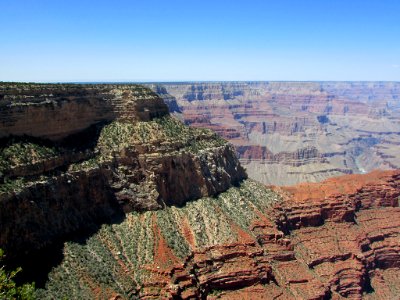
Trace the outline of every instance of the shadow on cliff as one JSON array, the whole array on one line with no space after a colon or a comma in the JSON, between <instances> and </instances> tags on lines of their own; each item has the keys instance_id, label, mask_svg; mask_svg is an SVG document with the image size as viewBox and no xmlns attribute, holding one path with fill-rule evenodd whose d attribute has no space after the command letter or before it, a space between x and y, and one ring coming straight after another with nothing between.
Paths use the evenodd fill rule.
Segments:
<instances>
[{"instance_id":1,"label":"shadow on cliff","mask_svg":"<svg viewBox=\"0 0 400 300\"><path fill-rule=\"evenodd\" d=\"M14 269L18 267L22 267L22 272L18 274L16 279L17 283L35 282L36 288L44 288L48 279L48 275L52 269L60 265L64 257L64 244L67 242L72 242L84 245L90 237L96 234L103 225L119 224L123 222L125 218L124 212L118 207L116 210L114 215L108 219L99 220L96 222L88 222L85 227L73 232L67 234L55 240L49 245L45 246L39 250L32 251L28 254L18 257L7 262L7 268Z\"/></svg>"},{"instance_id":2,"label":"shadow on cliff","mask_svg":"<svg viewBox=\"0 0 400 300\"><path fill-rule=\"evenodd\" d=\"M110 123L110 122L103 121L92 125L85 129L77 133L72 134L62 139L57 141L53 141L46 138L36 137L28 135L12 135L5 137L0 138L0 149L5 148L10 145L16 143L32 143L40 146L53 147L58 147L63 148L67 150L94 150L101 132L102 128Z\"/></svg>"},{"instance_id":3,"label":"shadow on cliff","mask_svg":"<svg viewBox=\"0 0 400 300\"><path fill-rule=\"evenodd\" d=\"M89 150L93 151L97 144L102 128L111 122L103 121L92 125L86 129L74 134L72 134L58 142L59 145L68 149L81 150Z\"/></svg>"},{"instance_id":4,"label":"shadow on cliff","mask_svg":"<svg viewBox=\"0 0 400 300\"><path fill-rule=\"evenodd\" d=\"M80 185L69 177L57 182L53 180L52 185L47 188L38 189L37 194L30 193L21 195L8 201L3 201L4 211L24 213L31 216L30 220L19 221L23 224L13 223L9 231L11 240L17 241L10 246L2 245L7 254L6 261L6 268L13 269L21 266L23 271L19 273L16 279L18 283L35 282L37 288L43 288L48 278L49 272L63 261L64 242L73 242L83 244L93 235L99 231L102 225L109 224L117 224L123 222L125 215L122 208L115 197L103 174L99 172L87 177L85 181ZM63 152L86 151L91 154L94 150L101 130L107 123L102 122L92 126L82 132L71 135L59 142L53 142L49 140L26 136L12 137L0 140L3 147L16 143L33 143L40 146L54 147ZM68 164L47 171L47 175L58 176L67 170ZM33 174L29 178L34 178L39 175ZM86 192L86 188L93 192ZM9 218L17 221L17 218ZM22 204L22 208L17 205Z\"/></svg>"}]
</instances>

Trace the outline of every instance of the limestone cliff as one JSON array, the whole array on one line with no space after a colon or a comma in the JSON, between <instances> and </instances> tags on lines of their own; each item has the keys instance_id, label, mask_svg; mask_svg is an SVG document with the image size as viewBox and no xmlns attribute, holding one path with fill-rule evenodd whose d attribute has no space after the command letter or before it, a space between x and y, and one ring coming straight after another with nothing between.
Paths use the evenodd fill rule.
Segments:
<instances>
[{"instance_id":1,"label":"limestone cliff","mask_svg":"<svg viewBox=\"0 0 400 300\"><path fill-rule=\"evenodd\" d=\"M80 85L64 84L54 85L1 83L0 88L0 138L12 135L26 135L53 140L58 140L79 132L94 124L102 122L109 122L116 119L136 121L147 121L155 117L160 117L168 114L168 110L162 100L154 93L145 87L137 85Z\"/></svg>"}]
</instances>

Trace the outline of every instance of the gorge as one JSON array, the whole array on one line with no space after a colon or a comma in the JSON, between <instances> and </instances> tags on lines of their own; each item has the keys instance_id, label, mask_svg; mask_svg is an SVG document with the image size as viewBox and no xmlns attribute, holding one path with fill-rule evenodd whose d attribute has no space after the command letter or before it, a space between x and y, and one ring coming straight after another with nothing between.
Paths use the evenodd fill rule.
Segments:
<instances>
[{"instance_id":1,"label":"gorge","mask_svg":"<svg viewBox=\"0 0 400 300\"><path fill-rule=\"evenodd\" d=\"M180 99L177 91L184 91L190 84L153 85L151 91L148 86L129 84L38 84L0 83L0 245L7 253L8 265L21 263L26 277L37 282L37 299L392 299L399 295L400 277L400 170L384 170L336 177L317 183L285 184L299 181L298 175L291 177L283 184L268 186L248 177L241 161L251 176L258 169L249 167L257 163L267 175L260 175L264 182L281 181L287 168L313 181L320 181L329 176L371 169L379 164L388 169L397 169L398 107L396 84L371 87L376 95L370 99L359 96L353 104L345 83L340 96L349 100L335 100L320 88L329 89L329 83L319 84L270 87L279 106L265 100L266 83L247 83L199 84L192 89L203 92L183 93L185 100ZM210 128L232 141L240 156L240 162L232 146L212 130L197 127ZM251 104L237 100L245 94L253 96ZM308 97L311 87L319 86L315 97ZM194 126L185 126L178 118ZM248 141L262 141L254 145Z\"/></svg>"},{"instance_id":2,"label":"gorge","mask_svg":"<svg viewBox=\"0 0 400 300\"><path fill-rule=\"evenodd\" d=\"M331 177L345 174L364 173L377 169L398 169L400 165L400 153L398 149L400 142L400 83L396 82L192 82L185 83L170 83L150 84L151 88L162 96L172 111L178 114L187 125L212 129L234 145L242 165L245 167L250 177L266 184L287 185L303 182L317 182Z\"/></svg>"}]
</instances>

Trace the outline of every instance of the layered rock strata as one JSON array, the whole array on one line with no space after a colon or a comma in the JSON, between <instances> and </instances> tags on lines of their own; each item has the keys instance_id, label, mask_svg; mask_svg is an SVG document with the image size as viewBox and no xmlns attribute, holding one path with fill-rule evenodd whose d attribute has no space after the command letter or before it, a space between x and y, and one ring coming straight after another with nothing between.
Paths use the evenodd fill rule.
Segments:
<instances>
[{"instance_id":1,"label":"layered rock strata","mask_svg":"<svg viewBox=\"0 0 400 300\"><path fill-rule=\"evenodd\" d=\"M85 129L94 124L112 121L116 119L123 120L147 121L155 117L159 117L169 114L162 100L154 93L145 87L137 85L84 85L62 84L57 85L2 83L0 87L0 138L12 135L26 135L53 140L59 140Z\"/></svg>"},{"instance_id":2,"label":"layered rock strata","mask_svg":"<svg viewBox=\"0 0 400 300\"><path fill-rule=\"evenodd\" d=\"M75 297L126 299L130 298L151 299L380 299L393 299L397 298L400 270L399 260L400 216L399 202L400 190L400 171L386 171L363 175L352 175L330 180L319 184L304 184L293 187L268 189L250 180L246 180L238 187L231 188L215 198L205 198L192 202L181 208L173 207L158 211L127 215L127 220L120 224L105 225L83 245L70 242L65 244L63 262L50 273L46 289L39 292L45 299L69 294Z\"/></svg>"},{"instance_id":3,"label":"layered rock strata","mask_svg":"<svg viewBox=\"0 0 400 300\"><path fill-rule=\"evenodd\" d=\"M58 85L2 84L1 89L1 131L2 141L0 153L0 247L9 253L8 257L13 257L39 249L78 230L111 221L124 212L154 210L170 205L182 205L188 201L217 194L226 190L247 176L239 164L232 147L210 131L185 127L181 122L169 116L167 107L157 95L145 87L133 85Z\"/></svg>"},{"instance_id":4,"label":"layered rock strata","mask_svg":"<svg viewBox=\"0 0 400 300\"><path fill-rule=\"evenodd\" d=\"M11 259L30 262L25 270L33 276L46 272L38 281L37 298L42 299L312 299L394 299L399 295L400 254L400 171L378 171L364 175L349 175L314 184L302 184L292 187L268 187L247 178L230 145L209 130L190 128L164 113L166 109L155 94L145 89L152 98L137 106L135 97L127 96L128 107L138 107L146 116L125 110L109 119L94 119L77 131L76 126L65 124L59 132L38 130L36 136L29 136L17 126L2 139L0 158L0 247L5 249ZM330 157L309 146L297 155L286 152L277 156L261 147L260 152L268 160L284 160L293 166L301 167L299 154L322 161ZM115 94L137 88L133 85L112 85ZM53 88L55 93L60 86L44 85L43 89ZM247 148L248 160L256 154ZM86 86L73 86L85 93ZM99 92L111 88L100 85ZM54 250L60 256L54 261ZM30 87L23 85L26 95ZM35 103L35 95L28 103ZM13 105L2 105L11 110Z\"/></svg>"},{"instance_id":5,"label":"layered rock strata","mask_svg":"<svg viewBox=\"0 0 400 300\"><path fill-rule=\"evenodd\" d=\"M400 167L400 157L397 149L400 142L400 84L396 82L195 82L191 83L167 83L150 85L164 98L171 102L171 97L175 97L171 110L175 112L177 103L185 123L191 126L208 128L213 130L234 144L242 164L247 170L250 177L267 184L288 185L303 182L318 182L327 178L344 174L369 172L375 169L395 169Z\"/></svg>"}]
</instances>

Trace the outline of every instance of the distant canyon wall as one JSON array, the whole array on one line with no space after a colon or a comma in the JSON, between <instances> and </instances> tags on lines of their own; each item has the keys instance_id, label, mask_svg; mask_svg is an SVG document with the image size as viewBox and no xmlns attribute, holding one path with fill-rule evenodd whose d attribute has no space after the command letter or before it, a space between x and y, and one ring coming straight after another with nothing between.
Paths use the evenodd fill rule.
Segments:
<instances>
[{"instance_id":1,"label":"distant canyon wall","mask_svg":"<svg viewBox=\"0 0 400 300\"><path fill-rule=\"evenodd\" d=\"M337 175L356 173L363 173L376 169L395 169L400 167L400 152L396 150L400 144L400 82L200 82L198 83L174 83L154 84L150 86L165 99L171 111L178 113L187 125L210 128L235 145L242 163L246 168L250 177L268 184L287 185L306 181L317 182Z\"/></svg>"}]
</instances>

